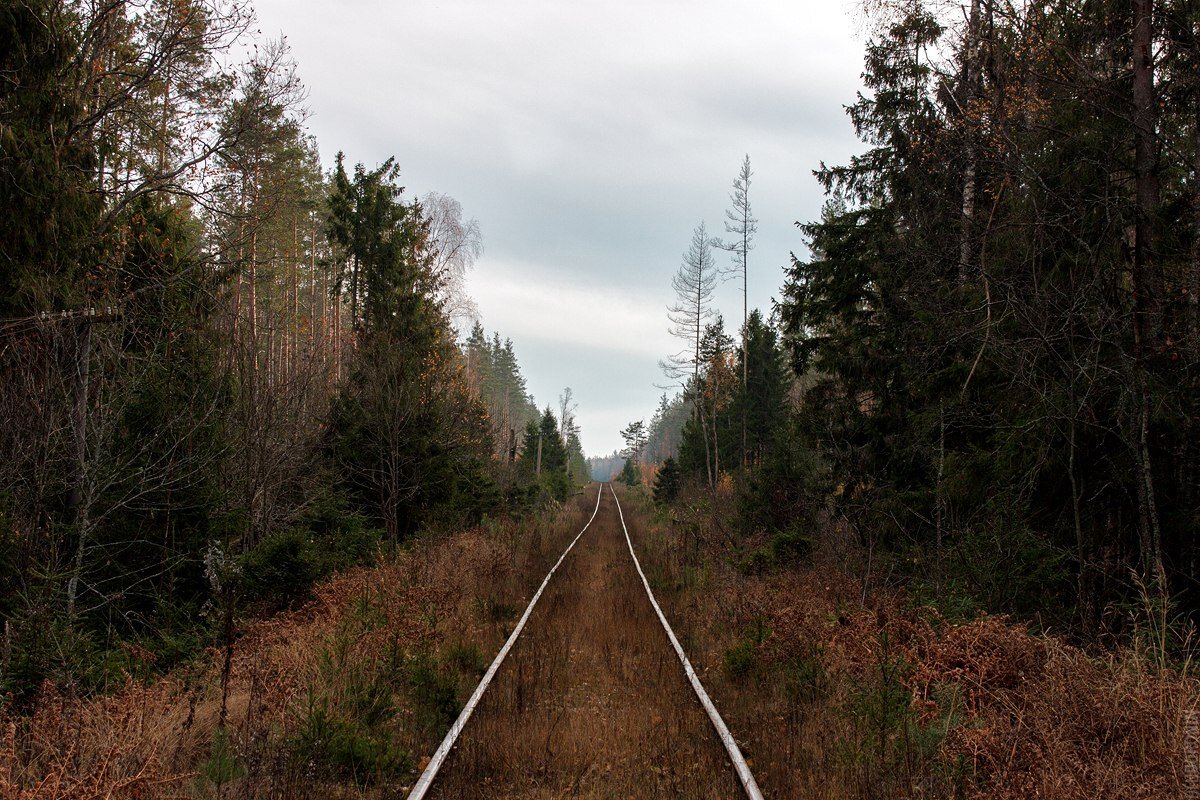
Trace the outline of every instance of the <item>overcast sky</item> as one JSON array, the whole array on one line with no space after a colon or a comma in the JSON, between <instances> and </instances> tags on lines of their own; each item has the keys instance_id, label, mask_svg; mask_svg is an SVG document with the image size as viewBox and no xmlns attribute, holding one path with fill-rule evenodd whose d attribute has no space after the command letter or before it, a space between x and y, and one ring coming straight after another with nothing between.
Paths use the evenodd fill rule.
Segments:
<instances>
[{"instance_id":1,"label":"overcast sky","mask_svg":"<svg viewBox=\"0 0 1200 800\"><path fill-rule=\"evenodd\" d=\"M817 216L823 197L810 172L822 161L840 163L860 149L843 110L859 90L863 46L850 0L792 0L788 2L625 0L470 0L387 2L380 0L256 0L261 30L266 36L286 35L309 91L310 126L328 167L339 149L370 167L395 155L407 190L416 196L434 190L454 196L482 227L485 249L468 282L486 328L511 339L538 404L555 404L563 387L573 387L587 454L601 455L620 447L619 428L654 411L664 381L657 362L682 347L667 332L666 308L673 300L670 282L699 220L721 234L731 186L746 152L754 170L750 197L760 230L750 261L750 306L767 310L779 291L790 252L803 253L803 239L793 223ZM740 286L731 282L720 287L717 300L731 330L741 323Z\"/></svg>"}]
</instances>

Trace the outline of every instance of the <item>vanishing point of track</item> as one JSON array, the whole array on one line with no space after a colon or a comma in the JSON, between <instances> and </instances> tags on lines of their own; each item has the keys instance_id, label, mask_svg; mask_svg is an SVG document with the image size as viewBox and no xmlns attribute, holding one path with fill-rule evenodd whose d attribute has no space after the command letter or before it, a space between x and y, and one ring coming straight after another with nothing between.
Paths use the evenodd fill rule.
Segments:
<instances>
[{"instance_id":1,"label":"vanishing point of track","mask_svg":"<svg viewBox=\"0 0 1200 800\"><path fill-rule=\"evenodd\" d=\"M409 794L409 798L555 797L566 793L587 797L731 797L738 793L755 800L762 797L745 758L697 676L653 594L637 555L615 490L602 483L590 518L550 569L509 636Z\"/></svg>"}]
</instances>

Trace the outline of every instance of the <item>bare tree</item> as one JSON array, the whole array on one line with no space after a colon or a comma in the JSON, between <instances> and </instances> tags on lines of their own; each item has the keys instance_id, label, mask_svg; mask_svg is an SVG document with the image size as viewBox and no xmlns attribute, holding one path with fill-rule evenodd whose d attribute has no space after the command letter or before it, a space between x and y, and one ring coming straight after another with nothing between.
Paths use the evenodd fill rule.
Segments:
<instances>
[{"instance_id":1,"label":"bare tree","mask_svg":"<svg viewBox=\"0 0 1200 800\"><path fill-rule=\"evenodd\" d=\"M448 316L454 321L476 321L479 316L478 308L467 293L465 283L466 275L483 252L483 241L480 226L476 219L465 220L460 202L446 194L431 191L419 199L429 224L429 236L432 253L432 272L439 285L439 297Z\"/></svg>"},{"instance_id":2,"label":"bare tree","mask_svg":"<svg viewBox=\"0 0 1200 800\"><path fill-rule=\"evenodd\" d=\"M701 360L700 345L705 325L712 318L711 302L717 279L717 272L712 253L712 241L702 220L694 230L691 243L676 274L672 280L672 287L676 293L676 302L668 308L668 316L671 323L670 333L686 343L686 348L659 364L666 375L673 380L684 380L690 375L694 382L698 377Z\"/></svg>"},{"instance_id":3,"label":"bare tree","mask_svg":"<svg viewBox=\"0 0 1200 800\"><path fill-rule=\"evenodd\" d=\"M753 216L749 196L749 191L752 174L749 155L746 154L737 179L735 179L730 197L731 207L726 210L725 231L735 237L727 242L722 242L719 246L733 255L733 267L726 272L726 276L735 278L740 276L742 284L743 306L742 341L742 372L741 381L743 394L747 391L748 371L748 347L746 326L748 319L748 253L752 248L758 220ZM747 425L745 404L742 406L742 461L745 466Z\"/></svg>"},{"instance_id":4,"label":"bare tree","mask_svg":"<svg viewBox=\"0 0 1200 800\"><path fill-rule=\"evenodd\" d=\"M712 252L713 242L703 221L694 230L691 244L671 284L677 295L676 303L668 308L668 315L672 325L670 332L687 344L687 348L659 364L669 378L683 382L690 392L694 419L704 425L702 406L699 395L700 368L703 358L701 343L706 324L712 316L711 300L718 278ZM709 464L709 481L712 486L715 478ZM704 439L707 447L709 438L705 435Z\"/></svg>"},{"instance_id":5,"label":"bare tree","mask_svg":"<svg viewBox=\"0 0 1200 800\"><path fill-rule=\"evenodd\" d=\"M575 419L575 413L578 408L578 404L574 402L573 391L570 387L566 387L560 396L559 401L559 416L560 434L565 442L569 439L570 434L576 430Z\"/></svg>"}]
</instances>

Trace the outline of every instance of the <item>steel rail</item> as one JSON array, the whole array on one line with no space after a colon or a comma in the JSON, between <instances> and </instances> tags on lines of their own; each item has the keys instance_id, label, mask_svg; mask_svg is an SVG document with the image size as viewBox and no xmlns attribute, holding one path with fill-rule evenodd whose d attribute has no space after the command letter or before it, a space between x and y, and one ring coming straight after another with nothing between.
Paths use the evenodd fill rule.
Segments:
<instances>
[{"instance_id":1,"label":"steel rail","mask_svg":"<svg viewBox=\"0 0 1200 800\"><path fill-rule=\"evenodd\" d=\"M408 800L423 800L438 772L477 706L485 691L522 631L535 606L552 577L570 552L595 519L598 512L605 484L601 484L597 497L596 506L588 522L567 547L549 571L512 632L430 760L408 796Z\"/></svg>"},{"instance_id":2,"label":"steel rail","mask_svg":"<svg viewBox=\"0 0 1200 800\"><path fill-rule=\"evenodd\" d=\"M731 759L743 788L750 800L764 800L761 792L739 747L700 681L654 596L648 581L634 550L619 502L614 489L610 486L610 491L614 497L629 550L648 597L672 645L682 664L685 673Z\"/></svg>"}]
</instances>

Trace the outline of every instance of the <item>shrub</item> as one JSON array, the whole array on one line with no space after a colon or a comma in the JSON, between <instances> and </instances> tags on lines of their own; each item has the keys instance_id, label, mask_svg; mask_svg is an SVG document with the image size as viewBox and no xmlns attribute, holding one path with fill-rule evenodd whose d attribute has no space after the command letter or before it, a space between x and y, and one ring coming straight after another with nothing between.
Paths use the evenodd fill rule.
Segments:
<instances>
[{"instance_id":1,"label":"shrub","mask_svg":"<svg viewBox=\"0 0 1200 800\"><path fill-rule=\"evenodd\" d=\"M748 641L742 641L725 651L724 657L724 665L727 675L732 679L738 680L748 675L754 665L755 657L755 645Z\"/></svg>"},{"instance_id":2,"label":"shrub","mask_svg":"<svg viewBox=\"0 0 1200 800\"><path fill-rule=\"evenodd\" d=\"M396 647L366 658L354 653L354 641L370 629L371 621L360 611L352 609L328 646L319 653L315 681L309 685L306 702L300 713L300 722L291 744L292 758L333 779L352 780L359 786L386 781L411 770L411 757L392 739L395 716L394 687L403 675L403 655Z\"/></svg>"},{"instance_id":3,"label":"shrub","mask_svg":"<svg viewBox=\"0 0 1200 800\"><path fill-rule=\"evenodd\" d=\"M460 708L457 696L457 676L441 671L431 657L419 656L411 661L408 667L407 682L410 696L416 708L418 723L428 729L440 730L449 726L459 713Z\"/></svg>"},{"instance_id":4,"label":"shrub","mask_svg":"<svg viewBox=\"0 0 1200 800\"><path fill-rule=\"evenodd\" d=\"M682 475L678 465L674 458L666 458L655 477L653 493L654 501L660 505L667 505L673 503L677 498L681 489Z\"/></svg>"},{"instance_id":5,"label":"shrub","mask_svg":"<svg viewBox=\"0 0 1200 800\"><path fill-rule=\"evenodd\" d=\"M307 598L313 585L333 572L353 566L372 563L376 555L381 537L381 532L368 526L363 517L345 512L340 501L327 499L318 503L302 525L281 531L266 537L240 559L241 587L250 600L259 600L276 607L286 606Z\"/></svg>"},{"instance_id":6,"label":"shrub","mask_svg":"<svg viewBox=\"0 0 1200 800\"><path fill-rule=\"evenodd\" d=\"M374 729L363 720L336 716L327 706L319 705L310 709L294 739L293 754L304 763L313 765L333 778L351 780L360 786L381 782L412 770L412 760L409 754L394 743L389 732Z\"/></svg>"},{"instance_id":7,"label":"shrub","mask_svg":"<svg viewBox=\"0 0 1200 800\"><path fill-rule=\"evenodd\" d=\"M726 651L724 657L725 671L730 678L737 679L743 678L750 673L755 664L758 646L766 640L770 633L765 620L760 617L755 619L747 628L741 641Z\"/></svg>"},{"instance_id":8,"label":"shrub","mask_svg":"<svg viewBox=\"0 0 1200 800\"><path fill-rule=\"evenodd\" d=\"M209 758L199 765L198 788L205 789L209 785L219 788L224 784L245 777L246 769L231 742L227 728L219 727L214 734Z\"/></svg>"},{"instance_id":9,"label":"shrub","mask_svg":"<svg viewBox=\"0 0 1200 800\"><path fill-rule=\"evenodd\" d=\"M786 695L793 704L807 704L816 701L825 689L827 684L827 676L823 665L819 657L806 658L796 657L785 662L781 667L781 674Z\"/></svg>"},{"instance_id":10,"label":"shrub","mask_svg":"<svg viewBox=\"0 0 1200 800\"><path fill-rule=\"evenodd\" d=\"M476 644L457 643L448 647L445 658L446 662L458 671L480 677L487 669L488 663L479 648Z\"/></svg>"}]
</instances>

